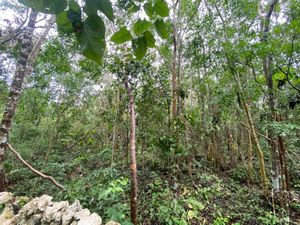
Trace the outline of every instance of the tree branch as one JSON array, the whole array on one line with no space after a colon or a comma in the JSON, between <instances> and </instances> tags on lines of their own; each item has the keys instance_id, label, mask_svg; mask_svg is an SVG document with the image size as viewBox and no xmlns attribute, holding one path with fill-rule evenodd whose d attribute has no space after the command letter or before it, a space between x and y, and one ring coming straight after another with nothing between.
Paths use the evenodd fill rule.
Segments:
<instances>
[{"instance_id":1,"label":"tree branch","mask_svg":"<svg viewBox=\"0 0 300 225\"><path fill-rule=\"evenodd\" d=\"M60 184L51 176L46 175L39 171L33 168L30 164L26 162L18 152L9 144L7 144L7 146L15 155L20 161L34 173L43 178L46 179L50 180L55 186L63 190L65 190L65 188Z\"/></svg>"},{"instance_id":2,"label":"tree branch","mask_svg":"<svg viewBox=\"0 0 300 225\"><path fill-rule=\"evenodd\" d=\"M11 36L12 37L10 37L5 40L1 42L1 45L5 44L13 39L14 39L19 35L21 34L24 29L23 27L28 19L29 15L29 11L27 8L26 17L23 21L22 21L20 26L16 29L15 30Z\"/></svg>"},{"instance_id":3,"label":"tree branch","mask_svg":"<svg viewBox=\"0 0 300 225\"><path fill-rule=\"evenodd\" d=\"M272 140L268 137L262 134L257 131L256 132L257 134L263 137L269 141L270 141ZM248 129L250 129L250 127L245 124L246 123L240 122L242 125Z\"/></svg>"}]
</instances>

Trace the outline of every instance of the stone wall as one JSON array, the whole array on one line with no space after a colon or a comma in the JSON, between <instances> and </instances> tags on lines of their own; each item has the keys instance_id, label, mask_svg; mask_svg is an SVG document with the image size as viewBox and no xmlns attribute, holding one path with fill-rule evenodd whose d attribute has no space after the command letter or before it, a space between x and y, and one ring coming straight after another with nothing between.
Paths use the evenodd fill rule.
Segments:
<instances>
[{"instance_id":1,"label":"stone wall","mask_svg":"<svg viewBox=\"0 0 300 225\"><path fill-rule=\"evenodd\" d=\"M51 196L45 195L35 198L31 200L25 197L14 197L12 193L6 192L0 192L0 209L2 212L0 216L0 224L3 225L101 225L102 221L101 217L95 213L91 213L88 209L83 209L78 200L77 200L72 204L70 204L66 201L57 202L53 202ZM121 224L111 221L105 225L119 225Z\"/></svg>"}]
</instances>

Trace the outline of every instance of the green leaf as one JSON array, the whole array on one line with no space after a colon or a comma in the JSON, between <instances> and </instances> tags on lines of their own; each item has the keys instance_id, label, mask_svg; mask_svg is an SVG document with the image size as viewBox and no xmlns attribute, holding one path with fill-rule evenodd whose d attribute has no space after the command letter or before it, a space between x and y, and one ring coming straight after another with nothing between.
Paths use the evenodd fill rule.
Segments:
<instances>
[{"instance_id":1,"label":"green leaf","mask_svg":"<svg viewBox=\"0 0 300 225\"><path fill-rule=\"evenodd\" d=\"M155 25L156 31L158 34L162 39L167 39L168 36L168 32L167 27L165 23L162 19L158 19L157 21L156 19Z\"/></svg>"},{"instance_id":2,"label":"green leaf","mask_svg":"<svg viewBox=\"0 0 300 225\"><path fill-rule=\"evenodd\" d=\"M85 0L84 12L88 15L97 15L98 8L97 3L98 5L98 0Z\"/></svg>"},{"instance_id":3,"label":"green leaf","mask_svg":"<svg viewBox=\"0 0 300 225\"><path fill-rule=\"evenodd\" d=\"M169 14L169 9L167 4L165 0L156 0L154 6L155 12L159 15L163 17L167 17Z\"/></svg>"},{"instance_id":4,"label":"green leaf","mask_svg":"<svg viewBox=\"0 0 300 225\"><path fill-rule=\"evenodd\" d=\"M93 15L94 16L90 16L84 21L83 26L83 28L77 36L80 46L80 50L84 56L99 63L101 62L103 54L104 54L105 46L105 26L102 20L99 16Z\"/></svg>"},{"instance_id":5,"label":"green leaf","mask_svg":"<svg viewBox=\"0 0 300 225\"><path fill-rule=\"evenodd\" d=\"M133 39L132 42L132 47L134 51L134 54L138 60L141 60L145 55L147 51L147 41L145 37L139 37L141 38Z\"/></svg>"},{"instance_id":6,"label":"green leaf","mask_svg":"<svg viewBox=\"0 0 300 225\"><path fill-rule=\"evenodd\" d=\"M51 14L57 14L63 12L67 7L67 0L19 0L19 2L39 12L41 12Z\"/></svg>"},{"instance_id":7,"label":"green leaf","mask_svg":"<svg viewBox=\"0 0 300 225\"><path fill-rule=\"evenodd\" d=\"M133 5L128 9L128 12L133 13L138 12L140 10L140 6L136 5L133 1Z\"/></svg>"},{"instance_id":8,"label":"green leaf","mask_svg":"<svg viewBox=\"0 0 300 225\"><path fill-rule=\"evenodd\" d=\"M57 25L59 31L61 31L65 33L72 33L74 31L73 28L72 24L68 17L67 12L61 12L63 13L59 13L56 17L56 21Z\"/></svg>"},{"instance_id":9,"label":"green leaf","mask_svg":"<svg viewBox=\"0 0 300 225\"><path fill-rule=\"evenodd\" d=\"M123 27L111 37L111 41L115 42L117 44L121 44L127 41L129 41L133 38L132 37L130 33L125 26Z\"/></svg>"},{"instance_id":10,"label":"green leaf","mask_svg":"<svg viewBox=\"0 0 300 225\"><path fill-rule=\"evenodd\" d=\"M142 34L143 34L143 32L147 31L151 25L152 24L148 21L144 19L144 20L139 19L133 26L133 30L136 35L139 36Z\"/></svg>"},{"instance_id":11,"label":"green leaf","mask_svg":"<svg viewBox=\"0 0 300 225\"><path fill-rule=\"evenodd\" d=\"M147 47L151 48L155 47L155 39L153 35L150 31L146 31L143 36L144 36L147 42Z\"/></svg>"},{"instance_id":12,"label":"green leaf","mask_svg":"<svg viewBox=\"0 0 300 225\"><path fill-rule=\"evenodd\" d=\"M274 74L273 77L273 81L280 80L285 80L286 79L286 75L282 72L278 72Z\"/></svg>"},{"instance_id":13,"label":"green leaf","mask_svg":"<svg viewBox=\"0 0 300 225\"><path fill-rule=\"evenodd\" d=\"M259 84L265 85L266 83L266 79L264 75L259 75L259 77L258 75L256 79Z\"/></svg>"},{"instance_id":14,"label":"green leaf","mask_svg":"<svg viewBox=\"0 0 300 225\"><path fill-rule=\"evenodd\" d=\"M88 15L97 15L97 11L100 10L106 17L112 21L114 20L114 17L112 5L110 1L111 0L86 0L86 4L85 5L84 10L87 14Z\"/></svg>"},{"instance_id":15,"label":"green leaf","mask_svg":"<svg viewBox=\"0 0 300 225\"><path fill-rule=\"evenodd\" d=\"M148 17L152 18L155 12L154 11L153 5L149 2L147 3L145 3L144 6L144 10Z\"/></svg>"}]
</instances>

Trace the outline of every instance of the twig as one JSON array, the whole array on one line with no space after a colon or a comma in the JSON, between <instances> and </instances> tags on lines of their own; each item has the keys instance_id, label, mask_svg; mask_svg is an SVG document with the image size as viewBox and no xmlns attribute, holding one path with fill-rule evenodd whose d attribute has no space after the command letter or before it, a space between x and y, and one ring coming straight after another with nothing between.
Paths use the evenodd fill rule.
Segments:
<instances>
[{"instance_id":1,"label":"twig","mask_svg":"<svg viewBox=\"0 0 300 225\"><path fill-rule=\"evenodd\" d=\"M31 171L39 176L49 180L57 187L63 190L65 190L65 188L60 184L51 176L46 175L39 171L33 168L30 164L26 162L18 152L9 144L7 144L7 146L16 156L24 165L28 167Z\"/></svg>"},{"instance_id":2,"label":"twig","mask_svg":"<svg viewBox=\"0 0 300 225\"><path fill-rule=\"evenodd\" d=\"M256 132L257 134L265 138L269 141L271 141L271 139L266 136L262 134L257 131ZM246 123L241 122L240 123L248 129L250 129L250 127L245 124Z\"/></svg>"},{"instance_id":3,"label":"twig","mask_svg":"<svg viewBox=\"0 0 300 225\"><path fill-rule=\"evenodd\" d=\"M250 62L245 64L250 67L252 71L252 73L254 77L255 82L258 84L265 96L267 96L267 94L263 87L259 82L257 79L257 75L255 71L254 65Z\"/></svg>"}]
</instances>

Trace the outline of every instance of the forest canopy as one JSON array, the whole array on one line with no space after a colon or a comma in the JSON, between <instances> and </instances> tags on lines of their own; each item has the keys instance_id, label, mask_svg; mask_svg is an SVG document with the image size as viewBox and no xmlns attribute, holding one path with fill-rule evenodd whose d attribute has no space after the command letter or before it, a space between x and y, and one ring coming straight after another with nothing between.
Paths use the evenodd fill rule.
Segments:
<instances>
[{"instance_id":1,"label":"forest canopy","mask_svg":"<svg viewBox=\"0 0 300 225\"><path fill-rule=\"evenodd\" d=\"M123 225L135 224L160 225L211 224L216 225L237 224L300 224L300 2L296 0L110 0L0 0L0 111L1 115L0 136L0 191L10 191L16 195L33 197L48 194L59 200L73 201L77 198L83 206L102 216L104 223L113 220Z\"/></svg>"}]
</instances>

